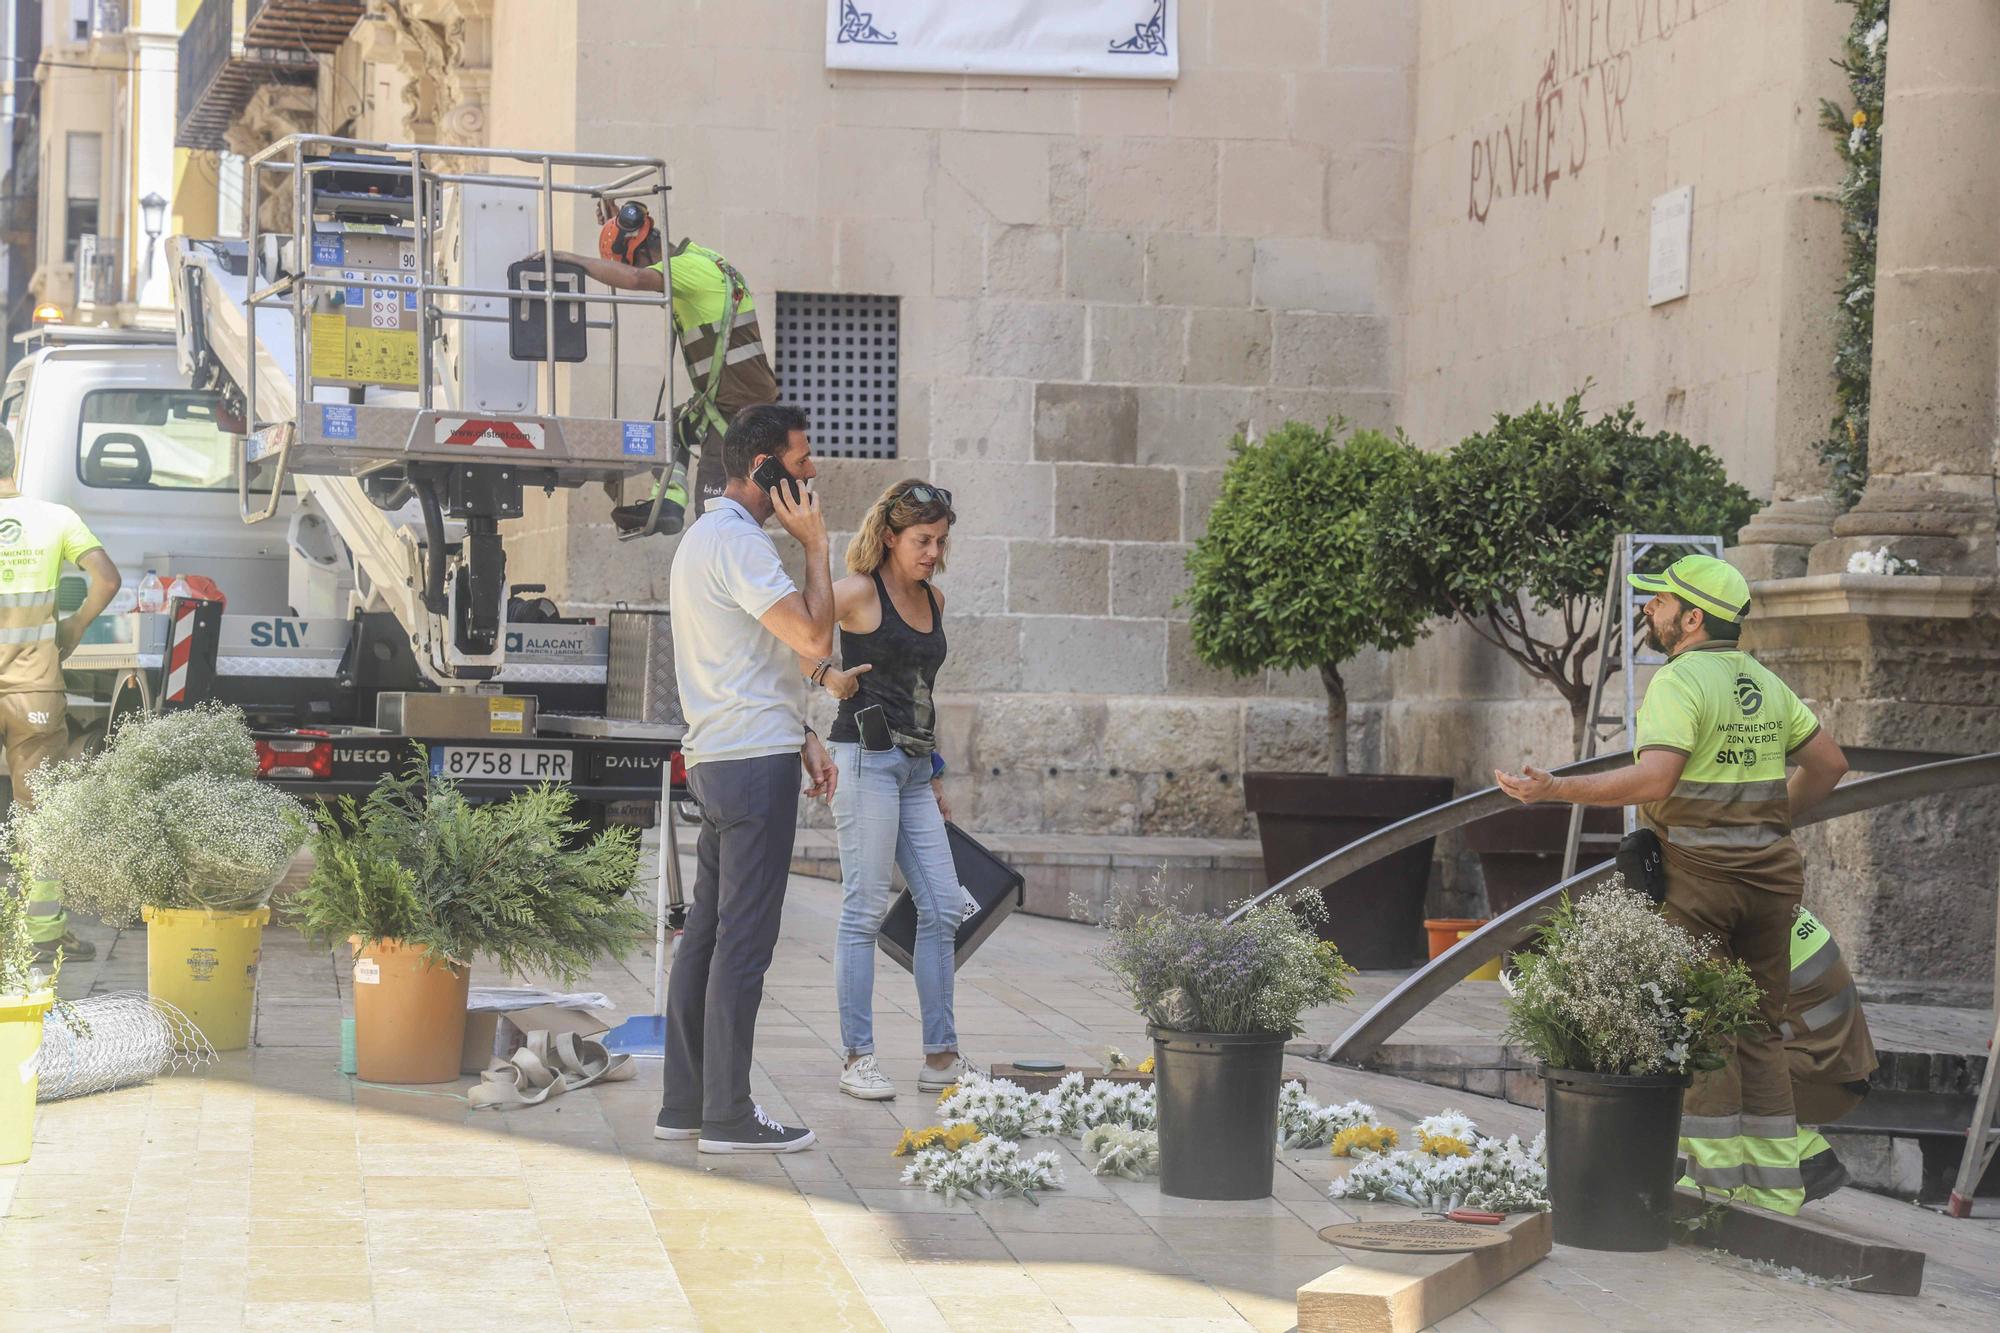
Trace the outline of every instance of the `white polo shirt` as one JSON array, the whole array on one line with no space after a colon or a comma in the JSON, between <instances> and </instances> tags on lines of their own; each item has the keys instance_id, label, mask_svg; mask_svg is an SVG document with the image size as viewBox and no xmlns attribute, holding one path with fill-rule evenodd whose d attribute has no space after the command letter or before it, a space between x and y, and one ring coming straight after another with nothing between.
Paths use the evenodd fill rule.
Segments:
<instances>
[{"instance_id":1,"label":"white polo shirt","mask_svg":"<svg viewBox=\"0 0 2000 1333\"><path fill-rule=\"evenodd\" d=\"M688 729L682 744L688 768L707 761L744 759L798 752L803 742L806 696L795 653L759 623L760 616L797 588L782 566L773 540L738 501L718 496L686 531L674 556L670 579L670 605L677 685Z\"/></svg>"}]
</instances>

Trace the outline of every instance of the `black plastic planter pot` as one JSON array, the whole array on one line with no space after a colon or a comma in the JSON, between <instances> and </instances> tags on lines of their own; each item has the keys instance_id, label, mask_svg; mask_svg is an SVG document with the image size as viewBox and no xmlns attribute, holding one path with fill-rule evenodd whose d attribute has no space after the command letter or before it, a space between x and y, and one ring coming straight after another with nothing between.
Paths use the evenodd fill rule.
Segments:
<instances>
[{"instance_id":1,"label":"black plastic planter pot","mask_svg":"<svg viewBox=\"0 0 2000 1333\"><path fill-rule=\"evenodd\" d=\"M1243 1035L1179 1032L1153 1027L1160 1155L1160 1187L1163 1194L1189 1199L1236 1200L1268 1197L1272 1191L1283 1056L1287 1038L1281 1035Z\"/></svg>"},{"instance_id":2,"label":"black plastic planter pot","mask_svg":"<svg viewBox=\"0 0 2000 1333\"><path fill-rule=\"evenodd\" d=\"M1670 1245L1681 1107L1689 1079L1682 1075L1623 1076L1545 1068L1546 1153L1555 1242L1560 1244L1605 1251L1661 1251Z\"/></svg>"},{"instance_id":3,"label":"black plastic planter pot","mask_svg":"<svg viewBox=\"0 0 2000 1333\"><path fill-rule=\"evenodd\" d=\"M1246 772L1243 779L1246 808L1257 817L1267 884L1274 884L1356 839L1452 799L1454 781L1448 777L1385 775L1334 776L1290 772ZM1424 956L1423 916L1434 843L1428 839L1322 888L1329 916L1320 933L1337 945L1346 961L1360 969L1403 968Z\"/></svg>"}]
</instances>

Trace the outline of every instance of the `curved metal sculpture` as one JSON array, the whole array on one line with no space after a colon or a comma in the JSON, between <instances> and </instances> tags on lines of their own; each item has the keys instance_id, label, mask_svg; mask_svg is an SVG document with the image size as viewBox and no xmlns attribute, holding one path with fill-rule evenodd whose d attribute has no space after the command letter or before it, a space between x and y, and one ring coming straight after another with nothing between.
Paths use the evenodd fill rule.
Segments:
<instances>
[{"instance_id":1,"label":"curved metal sculpture","mask_svg":"<svg viewBox=\"0 0 2000 1333\"><path fill-rule=\"evenodd\" d=\"M1616 866L1608 860L1575 874L1489 922L1404 980L1327 1048L1322 1059L1352 1064L1375 1052L1396 1031L1478 968L1526 942L1548 916L1560 894L1590 892L1611 878ZM1798 828L1915 799L2000 784L2000 752L1902 766L1841 786L1798 821ZM1874 761L1906 751L1850 751L1850 763L1864 757ZM1348 848L1321 863L1334 861Z\"/></svg>"},{"instance_id":2,"label":"curved metal sculpture","mask_svg":"<svg viewBox=\"0 0 2000 1333\"><path fill-rule=\"evenodd\" d=\"M1289 876L1232 912L1227 919L1233 922L1268 899L1310 888L1322 888L1411 846L1517 806L1517 802L1496 787L1488 787L1404 819L1354 841ZM1854 746L1846 751L1850 767L1858 772L1882 773L1959 758L1939 753ZM1549 771L1558 776L1595 774L1630 763L1631 751L1621 751L1559 766Z\"/></svg>"}]
</instances>

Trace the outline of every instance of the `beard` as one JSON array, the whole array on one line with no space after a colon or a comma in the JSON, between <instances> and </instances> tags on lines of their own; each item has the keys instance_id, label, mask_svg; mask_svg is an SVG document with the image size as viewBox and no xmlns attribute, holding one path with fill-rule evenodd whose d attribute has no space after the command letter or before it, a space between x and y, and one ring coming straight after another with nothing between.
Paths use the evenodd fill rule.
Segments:
<instances>
[{"instance_id":1,"label":"beard","mask_svg":"<svg viewBox=\"0 0 2000 1333\"><path fill-rule=\"evenodd\" d=\"M1671 654L1684 635L1678 622L1670 622L1664 627L1649 619L1645 641L1647 646L1654 651Z\"/></svg>"}]
</instances>

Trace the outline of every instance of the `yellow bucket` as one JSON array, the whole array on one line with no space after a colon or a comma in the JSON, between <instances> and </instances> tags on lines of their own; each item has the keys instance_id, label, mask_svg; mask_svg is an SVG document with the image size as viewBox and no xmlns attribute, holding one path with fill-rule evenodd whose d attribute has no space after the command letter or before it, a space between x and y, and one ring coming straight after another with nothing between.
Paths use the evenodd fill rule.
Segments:
<instances>
[{"instance_id":1,"label":"yellow bucket","mask_svg":"<svg viewBox=\"0 0 2000 1333\"><path fill-rule=\"evenodd\" d=\"M216 911L205 909L167 909L148 907L141 912L148 925L148 990L152 996L170 1003L187 1016L218 1052L246 1048L252 1022L257 969L260 963L262 928L271 916L268 907L245 911Z\"/></svg>"},{"instance_id":2,"label":"yellow bucket","mask_svg":"<svg viewBox=\"0 0 2000 1333\"><path fill-rule=\"evenodd\" d=\"M43 1017L56 998L50 989L24 995L0 996L0 1167L27 1161L31 1151L38 1084L37 1057L43 1034Z\"/></svg>"},{"instance_id":3,"label":"yellow bucket","mask_svg":"<svg viewBox=\"0 0 2000 1333\"><path fill-rule=\"evenodd\" d=\"M1466 979L1473 980L1498 981L1501 977L1501 960L1497 957L1470 973ZM1462 930L1457 933L1457 938L1462 941L1477 932L1470 930Z\"/></svg>"}]
</instances>

